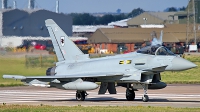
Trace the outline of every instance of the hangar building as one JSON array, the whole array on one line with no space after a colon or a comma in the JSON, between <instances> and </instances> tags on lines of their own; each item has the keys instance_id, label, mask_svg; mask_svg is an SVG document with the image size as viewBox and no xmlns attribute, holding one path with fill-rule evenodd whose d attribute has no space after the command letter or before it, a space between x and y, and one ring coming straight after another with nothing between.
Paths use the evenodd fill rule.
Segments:
<instances>
[{"instance_id":1,"label":"hangar building","mask_svg":"<svg viewBox=\"0 0 200 112\"><path fill-rule=\"evenodd\" d=\"M162 29L163 31L163 42L167 43L184 42L185 42L186 38L186 24L169 24L162 28L103 28L99 29L93 34L91 38L88 39L88 43L94 44L95 47L99 49L108 49L108 51L117 52L118 52L120 48L127 47L127 50L132 51L136 50L135 49L135 46L140 46L145 42L151 41L152 40L152 36L151 35L153 31L155 31L157 35L157 37L160 37L160 33ZM200 37L200 30L197 30L197 37ZM191 42L195 39L193 38L192 38L187 39Z\"/></svg>"},{"instance_id":2,"label":"hangar building","mask_svg":"<svg viewBox=\"0 0 200 112\"><path fill-rule=\"evenodd\" d=\"M0 36L26 36L37 37L35 36L49 37L49 34L45 25L45 20L48 19L53 19L64 31L67 35L72 36L72 17L71 17L67 15L57 13L45 10L27 9L29 10L10 9L3 9L1 10L0 11Z\"/></svg>"},{"instance_id":3,"label":"hangar building","mask_svg":"<svg viewBox=\"0 0 200 112\"><path fill-rule=\"evenodd\" d=\"M141 14L131 19L130 19L127 21L128 27L139 27L139 25L144 24L142 25L151 24L168 24L177 23L178 19L178 18L176 15L174 18L174 14L177 12L145 12Z\"/></svg>"}]
</instances>

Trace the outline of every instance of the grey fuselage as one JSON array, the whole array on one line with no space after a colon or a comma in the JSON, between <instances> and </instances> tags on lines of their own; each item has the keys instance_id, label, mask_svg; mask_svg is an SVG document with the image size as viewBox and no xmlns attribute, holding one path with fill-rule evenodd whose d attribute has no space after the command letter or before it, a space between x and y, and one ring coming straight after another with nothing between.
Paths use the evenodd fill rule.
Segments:
<instances>
[{"instance_id":1,"label":"grey fuselage","mask_svg":"<svg viewBox=\"0 0 200 112\"><path fill-rule=\"evenodd\" d=\"M97 72L101 73L103 70L103 72L112 73L121 73L125 75L121 76L101 77L96 78L96 81L105 82L146 82L151 83L154 74L157 74L158 72L169 71L176 71L185 70L196 66L196 65L186 60L181 58L174 55L173 56L159 55L153 55L143 54L135 52L134 52L127 54L123 54L114 56L110 56L99 58L90 59L82 61L80 60L76 62L71 63L63 62L57 66L55 71L56 75L69 75L83 73L88 74ZM142 81L141 76L142 74L151 76L146 79ZM192 65L190 66L180 67L178 66L182 66L181 62L182 63L187 63ZM148 71L149 72L144 72L144 71ZM173 62L176 61L176 63ZM152 69L155 68L155 70Z\"/></svg>"}]
</instances>

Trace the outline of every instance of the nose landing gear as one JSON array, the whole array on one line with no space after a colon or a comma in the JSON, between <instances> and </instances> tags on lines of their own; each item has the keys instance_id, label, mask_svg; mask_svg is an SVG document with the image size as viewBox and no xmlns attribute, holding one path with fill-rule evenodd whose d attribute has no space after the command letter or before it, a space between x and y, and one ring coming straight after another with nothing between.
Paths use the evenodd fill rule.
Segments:
<instances>
[{"instance_id":1,"label":"nose landing gear","mask_svg":"<svg viewBox=\"0 0 200 112\"><path fill-rule=\"evenodd\" d=\"M144 91L144 95L142 97L143 102L148 102L149 100L149 98L147 94L148 84L143 84L142 86Z\"/></svg>"}]
</instances>

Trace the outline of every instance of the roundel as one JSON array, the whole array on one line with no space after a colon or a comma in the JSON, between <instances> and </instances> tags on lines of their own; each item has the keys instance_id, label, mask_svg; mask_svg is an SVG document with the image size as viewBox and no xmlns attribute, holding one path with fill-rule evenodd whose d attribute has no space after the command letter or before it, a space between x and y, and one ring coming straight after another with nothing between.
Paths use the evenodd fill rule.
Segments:
<instances>
[{"instance_id":1,"label":"roundel","mask_svg":"<svg viewBox=\"0 0 200 112\"><path fill-rule=\"evenodd\" d=\"M65 40L64 36L61 36L60 40L61 44L61 46L64 46L65 44Z\"/></svg>"}]
</instances>

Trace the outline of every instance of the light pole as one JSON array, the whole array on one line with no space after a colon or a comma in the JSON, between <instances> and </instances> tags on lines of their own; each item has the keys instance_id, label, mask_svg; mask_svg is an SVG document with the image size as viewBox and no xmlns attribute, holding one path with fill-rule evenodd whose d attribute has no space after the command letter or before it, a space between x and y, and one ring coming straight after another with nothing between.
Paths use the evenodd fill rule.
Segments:
<instances>
[{"instance_id":1,"label":"light pole","mask_svg":"<svg viewBox=\"0 0 200 112\"><path fill-rule=\"evenodd\" d=\"M195 5L194 0L192 1L193 9L193 17L194 15L193 22L194 27L193 25L194 38L194 44L197 45L196 42L196 22L195 18L196 20L195 9Z\"/></svg>"}]
</instances>

